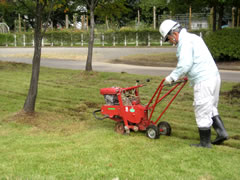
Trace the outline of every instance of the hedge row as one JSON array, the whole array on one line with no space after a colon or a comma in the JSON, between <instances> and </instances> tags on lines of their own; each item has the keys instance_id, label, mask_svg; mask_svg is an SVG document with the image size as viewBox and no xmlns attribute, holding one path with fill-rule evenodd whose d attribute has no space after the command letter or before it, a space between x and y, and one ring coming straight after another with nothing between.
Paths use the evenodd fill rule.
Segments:
<instances>
[{"instance_id":1,"label":"hedge row","mask_svg":"<svg viewBox=\"0 0 240 180\"><path fill-rule=\"evenodd\" d=\"M112 46L113 44L118 45L125 45L123 44L132 45L136 45L136 41L138 41L138 45L149 45L149 43L155 45L159 45L161 37L159 32L156 30L142 30L137 31L129 29L123 29L125 30L113 31L109 31L104 33L100 33L96 32L95 35L95 45L101 45L104 43L106 45ZM44 37L44 41L45 45L63 46L67 46L74 45L72 46L86 45L88 44L89 34L88 32L74 31L48 31ZM25 33L23 34L0 34L0 46L33 46L33 33Z\"/></svg>"},{"instance_id":2,"label":"hedge row","mask_svg":"<svg viewBox=\"0 0 240 180\"><path fill-rule=\"evenodd\" d=\"M196 31L191 31L194 33L199 35L201 32L208 47L216 60L240 60L240 29L238 28L232 29L228 28L214 32L210 32L206 30ZM99 45L112 46L114 45L119 46L125 46L123 45L132 46L140 45L138 46L160 45L161 36L158 30L135 30L124 28L118 31L109 31L102 33L95 32L95 46ZM51 31L47 32L44 38L44 42L45 46L87 46L88 44L89 35L88 32L74 31L66 31ZM33 33L28 32L23 34L0 34L0 46L33 46ZM168 43L164 44L168 46Z\"/></svg>"},{"instance_id":3,"label":"hedge row","mask_svg":"<svg viewBox=\"0 0 240 180\"><path fill-rule=\"evenodd\" d=\"M115 45L141 45L139 46L160 45L161 38L160 34L158 30L153 30L149 29L145 30L134 30L130 28L123 28L117 31L108 31L103 33L99 32L95 32L95 45L102 45L103 43L110 46ZM89 33L85 31L72 31L63 30L59 31L47 31L44 40L45 45L62 46L75 46L88 45ZM0 46L33 46L33 33L27 32L28 33L6 34L0 34ZM194 32L199 35L199 31ZM168 45L168 43L165 44Z\"/></svg>"},{"instance_id":4,"label":"hedge row","mask_svg":"<svg viewBox=\"0 0 240 180\"><path fill-rule=\"evenodd\" d=\"M204 39L208 47L215 59L215 60L219 61L224 60L224 61L231 60L240 60L240 28L233 28L235 29L229 28L228 28L214 32L209 33Z\"/></svg>"}]
</instances>

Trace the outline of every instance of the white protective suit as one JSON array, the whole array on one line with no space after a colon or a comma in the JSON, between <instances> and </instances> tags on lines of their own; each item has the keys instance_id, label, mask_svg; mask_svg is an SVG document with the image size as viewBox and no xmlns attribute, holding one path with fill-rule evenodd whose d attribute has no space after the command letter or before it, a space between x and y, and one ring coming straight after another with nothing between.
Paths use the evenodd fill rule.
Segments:
<instances>
[{"instance_id":1,"label":"white protective suit","mask_svg":"<svg viewBox=\"0 0 240 180\"><path fill-rule=\"evenodd\" d=\"M186 29L182 29L179 35L179 39L178 43L177 52L178 63L176 68L172 72L169 76L175 81L182 77L186 75L190 81L191 85L193 85L194 91L194 104L193 102L195 113L196 121L199 128L207 127L211 127L212 123L212 117L218 115L218 108L217 110L219 96L220 86L221 81L218 69L213 59L213 58L203 40L199 36L187 32Z\"/></svg>"}]
</instances>

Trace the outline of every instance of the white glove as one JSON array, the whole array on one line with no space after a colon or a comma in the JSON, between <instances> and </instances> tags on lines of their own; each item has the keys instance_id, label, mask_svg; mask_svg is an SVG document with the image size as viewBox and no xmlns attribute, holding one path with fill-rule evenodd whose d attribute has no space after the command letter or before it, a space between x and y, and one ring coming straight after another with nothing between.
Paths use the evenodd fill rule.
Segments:
<instances>
[{"instance_id":1,"label":"white glove","mask_svg":"<svg viewBox=\"0 0 240 180\"><path fill-rule=\"evenodd\" d=\"M171 85L173 83L173 79L169 76L168 75L165 79L164 84L167 85Z\"/></svg>"}]
</instances>

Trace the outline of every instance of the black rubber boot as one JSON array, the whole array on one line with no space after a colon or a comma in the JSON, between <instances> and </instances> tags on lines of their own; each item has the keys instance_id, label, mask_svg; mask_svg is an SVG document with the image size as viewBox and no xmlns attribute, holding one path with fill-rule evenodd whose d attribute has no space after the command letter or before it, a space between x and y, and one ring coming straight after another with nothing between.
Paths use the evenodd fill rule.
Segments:
<instances>
[{"instance_id":1,"label":"black rubber boot","mask_svg":"<svg viewBox=\"0 0 240 180\"><path fill-rule=\"evenodd\" d=\"M211 128L198 128L199 130L200 140L200 144L192 144L189 146L202 147L207 148L211 148Z\"/></svg>"},{"instance_id":2,"label":"black rubber boot","mask_svg":"<svg viewBox=\"0 0 240 180\"><path fill-rule=\"evenodd\" d=\"M217 134L217 136L215 140L211 142L213 143L211 144L219 145L223 143L223 141L227 140L228 139L228 135L226 131L223 123L219 115L212 117L213 123L213 125L212 125L215 130Z\"/></svg>"}]
</instances>

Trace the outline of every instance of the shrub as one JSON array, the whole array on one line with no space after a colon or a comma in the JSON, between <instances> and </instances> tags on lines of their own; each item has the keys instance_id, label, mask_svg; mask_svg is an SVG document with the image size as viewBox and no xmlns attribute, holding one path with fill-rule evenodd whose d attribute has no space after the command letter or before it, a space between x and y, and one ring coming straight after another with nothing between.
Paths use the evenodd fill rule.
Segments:
<instances>
[{"instance_id":1,"label":"shrub","mask_svg":"<svg viewBox=\"0 0 240 180\"><path fill-rule=\"evenodd\" d=\"M156 30L144 29L146 30L136 30L132 28L122 28L119 30L110 30L103 32L95 32L95 38L94 45L102 45L103 41L106 46L112 46L115 42L115 45L124 45L126 40L127 45L136 45L136 38L138 38L138 44L144 46L148 45L149 41L152 45L159 45L160 39L160 33ZM44 37L44 45L47 46L78 46L82 45L86 46L88 44L89 36L89 32L87 31L60 30L55 30L53 31L47 31ZM33 40L34 36L32 32L26 32L28 33L5 34L0 34L0 46L14 46L16 43L16 46L33 46Z\"/></svg>"},{"instance_id":2,"label":"shrub","mask_svg":"<svg viewBox=\"0 0 240 180\"><path fill-rule=\"evenodd\" d=\"M240 60L240 29L238 28L233 28L235 29L230 28L226 28L226 29L221 30L207 34L204 38L205 41L209 49L216 61L220 61L222 60L226 61L235 60Z\"/></svg>"},{"instance_id":3,"label":"shrub","mask_svg":"<svg viewBox=\"0 0 240 180\"><path fill-rule=\"evenodd\" d=\"M200 36L201 33L203 37L207 35L210 31L211 30L205 29L200 29L198 30L191 30L190 32L195 34L199 36Z\"/></svg>"},{"instance_id":4,"label":"shrub","mask_svg":"<svg viewBox=\"0 0 240 180\"><path fill-rule=\"evenodd\" d=\"M13 43L14 41L14 36L11 34L0 34L0 46L7 46L9 43Z\"/></svg>"},{"instance_id":5,"label":"shrub","mask_svg":"<svg viewBox=\"0 0 240 180\"><path fill-rule=\"evenodd\" d=\"M161 36L158 29L154 30L150 28L144 28L139 29L128 27L123 27L123 28L116 30L111 29L103 32L95 30L95 38L94 45L100 46L104 43L105 46L113 46L113 44L117 46L121 46L125 45L125 40L127 45L128 46L137 46L135 45L143 46L154 45L159 47ZM87 46L89 38L89 32L85 31L69 29L65 29L61 30L51 30L47 31L44 37L44 46ZM33 32L22 32L24 33L8 34L0 34L0 46L15 46L13 45L20 46L33 46L33 40L34 36ZM192 32L198 34L202 32L203 36L205 35L207 31L203 31L201 30ZM164 45L169 45L168 43L164 43Z\"/></svg>"}]
</instances>

